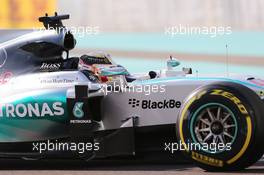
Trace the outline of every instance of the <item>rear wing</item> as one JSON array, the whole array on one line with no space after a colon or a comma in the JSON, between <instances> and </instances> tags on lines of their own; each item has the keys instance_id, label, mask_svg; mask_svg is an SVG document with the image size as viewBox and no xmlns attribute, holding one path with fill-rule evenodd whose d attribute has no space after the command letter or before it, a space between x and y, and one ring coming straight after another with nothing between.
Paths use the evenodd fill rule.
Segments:
<instances>
[{"instance_id":1,"label":"rear wing","mask_svg":"<svg viewBox=\"0 0 264 175\"><path fill-rule=\"evenodd\" d=\"M45 16L39 18L39 22L42 22L45 28L48 29L53 29L57 30L63 28L65 28L62 23L62 20L65 20L70 18L70 15L66 14L68 15L58 15L56 11L55 13L55 16L48 16L48 15L46 12Z\"/></svg>"}]
</instances>

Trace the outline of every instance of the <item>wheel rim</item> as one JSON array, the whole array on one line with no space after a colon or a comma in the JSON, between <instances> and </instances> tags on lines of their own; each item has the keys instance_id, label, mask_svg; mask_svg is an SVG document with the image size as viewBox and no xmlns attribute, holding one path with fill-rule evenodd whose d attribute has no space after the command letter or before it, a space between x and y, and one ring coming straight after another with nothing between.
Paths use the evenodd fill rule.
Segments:
<instances>
[{"instance_id":1,"label":"wheel rim","mask_svg":"<svg viewBox=\"0 0 264 175\"><path fill-rule=\"evenodd\" d=\"M210 144L214 143L217 145L222 142L225 145L229 144L232 145L236 138L237 134L238 127L236 118L232 111L227 107L219 103L209 103L202 106L197 110L195 112L191 120L190 127L192 140L196 143L203 145L204 144L210 145ZM202 150L209 153L219 153L225 150L225 149L218 150L217 148L213 150L209 149L208 150Z\"/></svg>"}]
</instances>

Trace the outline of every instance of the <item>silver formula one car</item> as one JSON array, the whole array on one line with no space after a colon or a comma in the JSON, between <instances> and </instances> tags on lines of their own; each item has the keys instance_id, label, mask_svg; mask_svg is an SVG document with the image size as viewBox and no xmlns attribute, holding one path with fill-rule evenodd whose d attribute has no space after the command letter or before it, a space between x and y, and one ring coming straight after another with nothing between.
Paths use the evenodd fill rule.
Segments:
<instances>
[{"instance_id":1,"label":"silver formula one car","mask_svg":"<svg viewBox=\"0 0 264 175\"><path fill-rule=\"evenodd\" d=\"M260 159L263 153L264 121L264 105L262 100L264 95L264 80L250 76L201 76L193 75L191 68L184 68L179 71L174 68L180 64L176 59L170 58L167 62L167 68L160 71L151 71L144 74L131 74L123 67L115 63L108 54L100 52L89 53L80 57L69 57L69 51L74 48L76 42L72 33L64 27L61 21L69 18L69 15L58 15L53 16L45 16L38 19L44 23L45 30L32 32L0 44L0 98L0 157L37 159L53 157L73 157L88 160L126 156L139 157L143 155L151 155L156 158L164 153L170 159L178 159L182 153L190 160L206 170L217 171L239 170L248 167Z\"/></svg>"}]
</instances>

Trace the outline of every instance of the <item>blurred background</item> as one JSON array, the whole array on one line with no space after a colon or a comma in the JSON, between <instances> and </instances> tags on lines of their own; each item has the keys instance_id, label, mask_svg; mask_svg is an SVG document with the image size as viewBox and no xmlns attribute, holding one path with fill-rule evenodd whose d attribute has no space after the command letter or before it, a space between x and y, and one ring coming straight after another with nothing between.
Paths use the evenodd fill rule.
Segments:
<instances>
[{"instance_id":1,"label":"blurred background","mask_svg":"<svg viewBox=\"0 0 264 175\"><path fill-rule=\"evenodd\" d=\"M229 72L258 75L264 75L264 0L258 0L170 0L68 0L0 0L0 41L5 41L23 33L27 33L29 29L37 29L43 25L38 22L38 17L42 16L46 13L52 14L56 11L60 14L71 14L71 19L63 23L75 33L77 44L76 49L70 54L77 55L81 55L96 50L102 50L110 53L115 60L127 67L132 72L160 69L164 67L166 60L171 55L182 61L182 67L191 67L200 73L225 73L228 65Z\"/></svg>"}]
</instances>

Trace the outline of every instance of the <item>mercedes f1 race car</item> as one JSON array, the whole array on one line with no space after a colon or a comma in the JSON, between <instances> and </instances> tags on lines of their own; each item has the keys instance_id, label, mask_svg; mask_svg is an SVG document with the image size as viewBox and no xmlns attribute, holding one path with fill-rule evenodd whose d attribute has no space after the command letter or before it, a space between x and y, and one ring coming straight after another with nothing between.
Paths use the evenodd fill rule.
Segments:
<instances>
[{"instance_id":1,"label":"mercedes f1 race car","mask_svg":"<svg viewBox=\"0 0 264 175\"><path fill-rule=\"evenodd\" d=\"M62 19L68 19L69 15L48 16L40 17L39 21L44 24L45 29L28 33L0 44L0 157L5 158L42 159L53 157L64 158L78 158L86 160L105 159L116 157L139 157L150 156L158 158L162 154L167 155L169 159L178 159L183 153L188 160L209 171L227 171L244 169L259 160L263 154L264 134L264 80L251 76L213 76L192 74L192 68L178 69L180 62L172 57L167 60L167 68L160 71L150 71L146 73L134 74L129 73L126 68L114 62L109 54L98 52L88 53L79 57L70 57L69 51L75 47L76 41L71 31L62 25Z\"/></svg>"}]
</instances>

